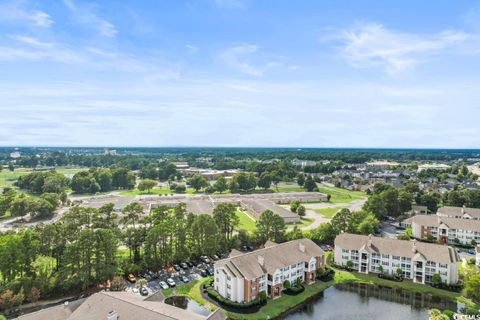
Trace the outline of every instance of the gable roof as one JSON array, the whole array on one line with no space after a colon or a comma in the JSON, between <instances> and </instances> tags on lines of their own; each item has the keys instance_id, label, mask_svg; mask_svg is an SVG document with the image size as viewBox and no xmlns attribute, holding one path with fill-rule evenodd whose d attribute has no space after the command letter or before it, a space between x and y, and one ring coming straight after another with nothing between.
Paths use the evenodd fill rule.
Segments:
<instances>
[{"instance_id":1,"label":"gable roof","mask_svg":"<svg viewBox=\"0 0 480 320\"><path fill-rule=\"evenodd\" d=\"M464 219L433 215L420 215L418 216L414 216L412 220L412 224L416 224L429 227L438 227L444 225L450 229L465 230L475 231L480 232L480 220Z\"/></svg>"},{"instance_id":2,"label":"gable roof","mask_svg":"<svg viewBox=\"0 0 480 320\"><path fill-rule=\"evenodd\" d=\"M259 277L267 273L272 274L279 269L296 263L309 261L313 257L324 256L324 251L312 241L309 239L299 239L280 244L268 243L268 247L251 252L221 260L215 263L215 268L224 267L229 270L234 274L251 280ZM263 260L263 265L259 261Z\"/></svg>"},{"instance_id":3,"label":"gable roof","mask_svg":"<svg viewBox=\"0 0 480 320\"><path fill-rule=\"evenodd\" d=\"M446 206L438 209L437 212L438 215L442 215L452 217L463 217L464 214L467 214L472 217L479 218L480 218L480 209L475 208L463 207L458 207Z\"/></svg>"},{"instance_id":4,"label":"gable roof","mask_svg":"<svg viewBox=\"0 0 480 320\"><path fill-rule=\"evenodd\" d=\"M460 259L453 247L416 241L401 240L362 235L344 233L337 236L335 240L335 247L352 250L360 250L364 247L368 247L374 252L410 258L414 258L417 254L421 254L427 260L443 263L457 263Z\"/></svg>"},{"instance_id":5,"label":"gable roof","mask_svg":"<svg viewBox=\"0 0 480 320\"><path fill-rule=\"evenodd\" d=\"M144 301L141 297L125 292L100 292L91 296L66 319L71 320L91 320L106 319L108 312L115 311L119 314L119 319L137 319L160 320L203 320L207 318L162 302Z\"/></svg>"}]
</instances>

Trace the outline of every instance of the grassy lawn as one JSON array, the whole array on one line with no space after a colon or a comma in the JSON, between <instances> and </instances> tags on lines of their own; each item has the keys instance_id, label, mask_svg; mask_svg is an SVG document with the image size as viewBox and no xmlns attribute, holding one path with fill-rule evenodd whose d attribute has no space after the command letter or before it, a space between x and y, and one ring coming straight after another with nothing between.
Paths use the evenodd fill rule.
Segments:
<instances>
[{"instance_id":1,"label":"grassy lawn","mask_svg":"<svg viewBox=\"0 0 480 320\"><path fill-rule=\"evenodd\" d=\"M272 189L276 192L303 192L307 191L303 188L299 186L295 186L291 185L293 186L279 186L278 189L274 188Z\"/></svg>"},{"instance_id":2,"label":"grassy lawn","mask_svg":"<svg viewBox=\"0 0 480 320\"><path fill-rule=\"evenodd\" d=\"M13 182L21 176L25 175L31 172L31 170L28 170L18 169L12 172L7 169L3 169L0 173L0 186L3 187L9 187L13 186Z\"/></svg>"},{"instance_id":3,"label":"grassy lawn","mask_svg":"<svg viewBox=\"0 0 480 320\"><path fill-rule=\"evenodd\" d=\"M175 289L168 289L163 291L163 296L168 297L174 295L180 295L187 296L201 305L212 311L214 311L217 307L213 304L203 298L201 294L201 288L202 284L212 279L209 276L208 278L204 278L187 283L178 285Z\"/></svg>"},{"instance_id":4,"label":"grassy lawn","mask_svg":"<svg viewBox=\"0 0 480 320\"><path fill-rule=\"evenodd\" d=\"M128 196L145 195L152 194L150 195L156 194L158 195L173 194L173 193L170 189L166 188L154 188L150 190L141 191L137 189L121 192L120 195Z\"/></svg>"},{"instance_id":5,"label":"grassy lawn","mask_svg":"<svg viewBox=\"0 0 480 320\"><path fill-rule=\"evenodd\" d=\"M314 219L312 218L304 218L302 217L300 221L300 223L294 224L289 224L286 226L290 229L293 229L294 226L296 226L300 228L300 229L304 227L308 226L314 222Z\"/></svg>"},{"instance_id":6,"label":"grassy lawn","mask_svg":"<svg viewBox=\"0 0 480 320\"><path fill-rule=\"evenodd\" d=\"M305 286L305 291L295 296L283 295L281 297L274 300L269 299L266 305L260 309L257 313L251 314L242 314L230 312L226 312L229 319L235 319L233 320L242 319L264 319L275 318L279 316L286 311L294 308L302 303L307 299L314 296L323 291L334 284L334 281L325 283L323 282L318 282L312 285Z\"/></svg>"},{"instance_id":7,"label":"grassy lawn","mask_svg":"<svg viewBox=\"0 0 480 320\"><path fill-rule=\"evenodd\" d=\"M238 227L236 228L239 230L245 230L249 232L254 232L256 229L256 222L254 218L244 211L240 210L237 210L236 214L239 219L240 222Z\"/></svg>"},{"instance_id":8,"label":"grassy lawn","mask_svg":"<svg viewBox=\"0 0 480 320\"><path fill-rule=\"evenodd\" d=\"M319 188L320 193L330 194L331 196L330 202L333 203L349 203L355 200L363 199L367 197L368 196L364 193L359 191L352 191L340 188L334 187L329 187L323 186Z\"/></svg>"},{"instance_id":9,"label":"grassy lawn","mask_svg":"<svg viewBox=\"0 0 480 320\"><path fill-rule=\"evenodd\" d=\"M330 219L333 218L334 215L343 208L347 208L344 206L339 207L326 208L318 209L314 209L312 210L326 218Z\"/></svg>"}]
</instances>

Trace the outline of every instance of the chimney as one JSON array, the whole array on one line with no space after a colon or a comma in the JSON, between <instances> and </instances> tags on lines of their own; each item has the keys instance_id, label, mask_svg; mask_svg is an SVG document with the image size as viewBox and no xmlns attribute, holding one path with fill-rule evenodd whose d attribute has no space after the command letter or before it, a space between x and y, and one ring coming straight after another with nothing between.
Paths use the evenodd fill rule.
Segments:
<instances>
[{"instance_id":1,"label":"chimney","mask_svg":"<svg viewBox=\"0 0 480 320\"><path fill-rule=\"evenodd\" d=\"M462 206L461 213L464 214L466 213L466 206L465 204Z\"/></svg>"},{"instance_id":2,"label":"chimney","mask_svg":"<svg viewBox=\"0 0 480 320\"><path fill-rule=\"evenodd\" d=\"M416 242L416 240L413 240L412 251L413 253L417 253Z\"/></svg>"},{"instance_id":3,"label":"chimney","mask_svg":"<svg viewBox=\"0 0 480 320\"><path fill-rule=\"evenodd\" d=\"M305 252L305 245L301 243L299 245L299 249L301 252Z\"/></svg>"},{"instance_id":4,"label":"chimney","mask_svg":"<svg viewBox=\"0 0 480 320\"><path fill-rule=\"evenodd\" d=\"M114 310L110 311L107 315L107 320L116 320L120 317L118 317L118 313Z\"/></svg>"},{"instance_id":5,"label":"chimney","mask_svg":"<svg viewBox=\"0 0 480 320\"><path fill-rule=\"evenodd\" d=\"M371 247L372 245L372 234L369 234L368 236L368 240L367 247Z\"/></svg>"},{"instance_id":6,"label":"chimney","mask_svg":"<svg viewBox=\"0 0 480 320\"><path fill-rule=\"evenodd\" d=\"M258 255L257 258L258 263L262 266L264 266L264 257L260 255Z\"/></svg>"}]
</instances>

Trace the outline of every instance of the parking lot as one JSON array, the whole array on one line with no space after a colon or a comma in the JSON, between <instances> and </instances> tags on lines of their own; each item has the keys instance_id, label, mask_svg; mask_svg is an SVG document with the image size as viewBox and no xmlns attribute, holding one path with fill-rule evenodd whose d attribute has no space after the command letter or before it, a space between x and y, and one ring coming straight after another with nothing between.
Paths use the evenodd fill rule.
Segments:
<instances>
[{"instance_id":1,"label":"parking lot","mask_svg":"<svg viewBox=\"0 0 480 320\"><path fill-rule=\"evenodd\" d=\"M213 265L216 259L209 257L203 256L203 260L201 259L195 261L187 262L177 265L168 266L157 271L147 270L136 275L136 282L127 281L128 285L126 290L130 292L139 293L138 286L135 284L141 279L145 279L147 283L144 287L148 290L148 296L164 290L173 288L179 285L193 281L208 276L213 275ZM220 258L224 258L228 257L228 254L222 254Z\"/></svg>"}]
</instances>

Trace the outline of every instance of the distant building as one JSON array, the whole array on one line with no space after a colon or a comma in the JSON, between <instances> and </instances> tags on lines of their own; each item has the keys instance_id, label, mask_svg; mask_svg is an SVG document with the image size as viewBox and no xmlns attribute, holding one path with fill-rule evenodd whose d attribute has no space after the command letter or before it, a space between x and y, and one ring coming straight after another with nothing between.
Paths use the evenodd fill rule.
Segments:
<instances>
[{"instance_id":1,"label":"distant building","mask_svg":"<svg viewBox=\"0 0 480 320\"><path fill-rule=\"evenodd\" d=\"M272 201L264 199L242 199L241 204L242 207L252 213L255 219L259 219L261 215L264 211L269 210L278 215L287 223L297 223L301 221L299 215L291 211L276 204Z\"/></svg>"},{"instance_id":2,"label":"distant building","mask_svg":"<svg viewBox=\"0 0 480 320\"><path fill-rule=\"evenodd\" d=\"M18 151L14 151L16 152L11 152L10 154L10 158L15 159L21 158L21 153Z\"/></svg>"},{"instance_id":3,"label":"distant building","mask_svg":"<svg viewBox=\"0 0 480 320\"><path fill-rule=\"evenodd\" d=\"M480 243L480 220L467 219L446 217L437 215L421 215L412 217L412 230L414 238L423 239L427 239L432 237L440 243L453 243L458 242L465 245L471 245L473 239L476 243Z\"/></svg>"},{"instance_id":4,"label":"distant building","mask_svg":"<svg viewBox=\"0 0 480 320\"><path fill-rule=\"evenodd\" d=\"M260 292L264 292L272 299L279 297L284 288L284 284L287 279L293 285L297 279L310 284L315 282L317 269L325 265L323 250L309 239L299 239L280 244L269 242L265 243L265 248L247 253L242 253L235 250L229 258L218 261L214 264L214 287L223 297L236 302L249 302L255 300Z\"/></svg>"},{"instance_id":5,"label":"distant building","mask_svg":"<svg viewBox=\"0 0 480 320\"><path fill-rule=\"evenodd\" d=\"M366 169L368 170L377 171L393 169L393 168L398 166L401 165L397 162L389 161L374 161L370 162L367 162L366 165Z\"/></svg>"},{"instance_id":6,"label":"distant building","mask_svg":"<svg viewBox=\"0 0 480 320\"><path fill-rule=\"evenodd\" d=\"M108 155L115 156L117 155L117 151L114 149L110 150L107 148L105 148L104 151L104 155Z\"/></svg>"},{"instance_id":7,"label":"distant building","mask_svg":"<svg viewBox=\"0 0 480 320\"><path fill-rule=\"evenodd\" d=\"M467 219L480 220L480 209L474 208L469 208L465 206L461 207L444 206L446 207L442 207L437 210L437 215L441 217L447 217L454 218Z\"/></svg>"},{"instance_id":8,"label":"distant building","mask_svg":"<svg viewBox=\"0 0 480 320\"><path fill-rule=\"evenodd\" d=\"M429 163L425 164L422 164L418 166L418 172L422 172L421 171L430 169L431 170L436 170L440 171L450 169L451 167L450 165L434 163Z\"/></svg>"},{"instance_id":9,"label":"distant building","mask_svg":"<svg viewBox=\"0 0 480 320\"><path fill-rule=\"evenodd\" d=\"M351 262L353 266L353 269L361 273L384 273L392 275L397 273L398 268L402 271L403 276L407 279L411 279L415 283L432 283L434 274L439 274L443 282L447 284L454 284L458 282L458 266L460 258L453 247L416 241L402 240L344 233L337 236L335 240L335 262L344 266Z\"/></svg>"},{"instance_id":10,"label":"distant building","mask_svg":"<svg viewBox=\"0 0 480 320\"><path fill-rule=\"evenodd\" d=\"M178 169L184 169L189 168L189 166L188 162L173 162L173 163L176 167Z\"/></svg>"},{"instance_id":11,"label":"distant building","mask_svg":"<svg viewBox=\"0 0 480 320\"><path fill-rule=\"evenodd\" d=\"M310 166L315 166L316 164L316 162L311 160L305 160L295 159L291 161L294 166L299 166L303 168L303 167Z\"/></svg>"}]
</instances>

